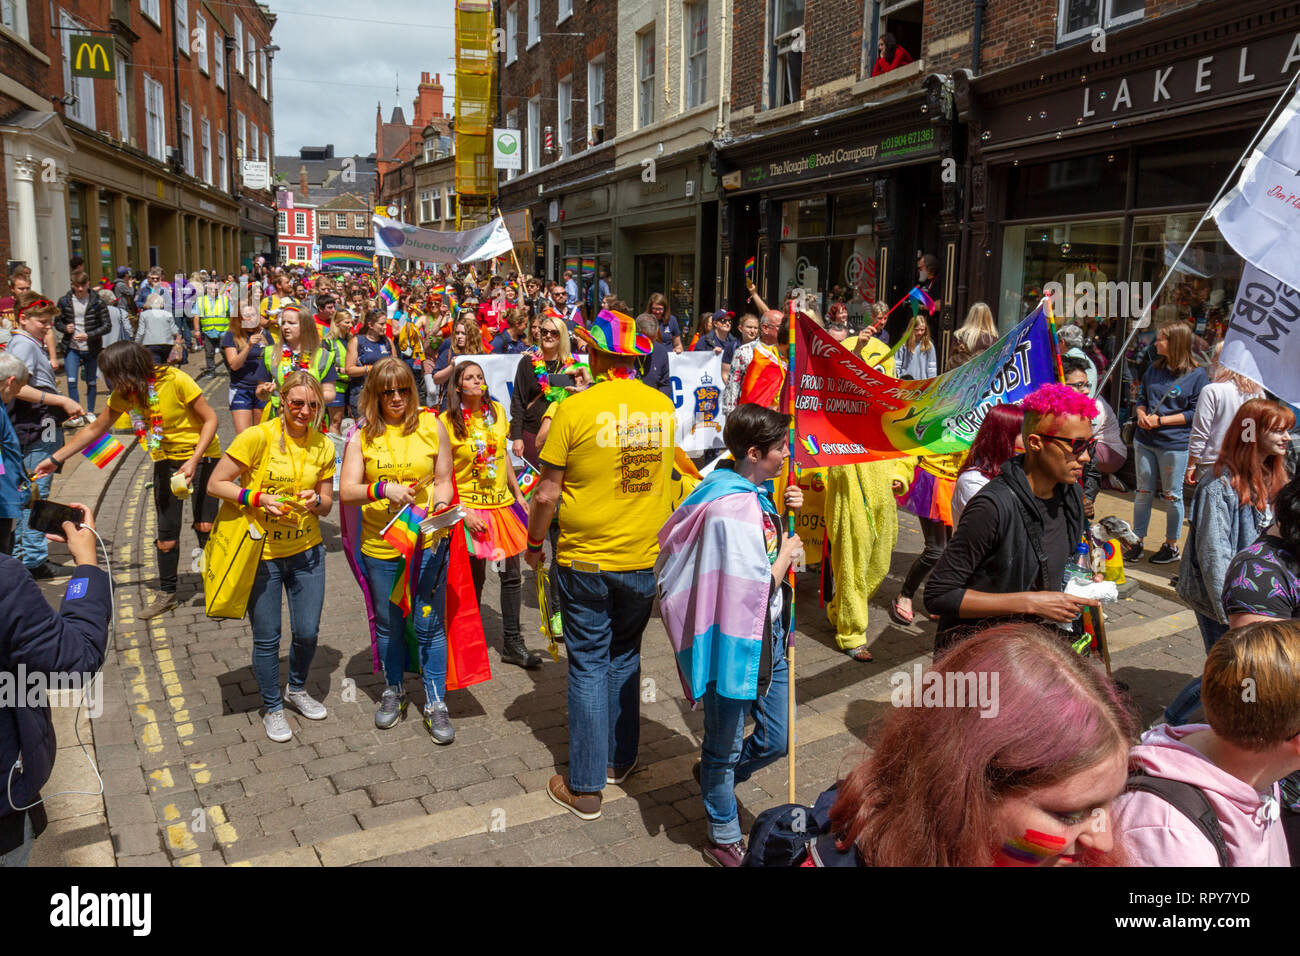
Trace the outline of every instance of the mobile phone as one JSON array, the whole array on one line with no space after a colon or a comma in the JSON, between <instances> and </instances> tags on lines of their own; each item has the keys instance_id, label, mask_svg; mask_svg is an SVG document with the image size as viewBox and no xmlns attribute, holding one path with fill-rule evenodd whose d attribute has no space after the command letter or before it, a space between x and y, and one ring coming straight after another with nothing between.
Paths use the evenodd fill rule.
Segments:
<instances>
[{"instance_id":1,"label":"mobile phone","mask_svg":"<svg viewBox=\"0 0 1300 956\"><path fill-rule=\"evenodd\" d=\"M75 508L45 499L35 501L30 514L29 526L32 530L45 534L63 537L64 533L63 522L72 522L78 529L84 522L85 514L83 508Z\"/></svg>"},{"instance_id":2,"label":"mobile phone","mask_svg":"<svg viewBox=\"0 0 1300 956\"><path fill-rule=\"evenodd\" d=\"M549 386L567 388L575 384L573 377L569 374L557 372L549 375Z\"/></svg>"}]
</instances>

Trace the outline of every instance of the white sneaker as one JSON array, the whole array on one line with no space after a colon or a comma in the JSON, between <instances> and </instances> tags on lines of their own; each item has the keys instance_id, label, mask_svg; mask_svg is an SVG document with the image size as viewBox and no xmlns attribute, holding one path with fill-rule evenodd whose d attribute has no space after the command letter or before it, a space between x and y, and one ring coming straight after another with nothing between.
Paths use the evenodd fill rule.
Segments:
<instances>
[{"instance_id":1,"label":"white sneaker","mask_svg":"<svg viewBox=\"0 0 1300 956\"><path fill-rule=\"evenodd\" d=\"M286 689L284 697L286 703L293 706L303 717L312 720L323 720L327 715L327 709L320 703L312 698L305 690L295 691Z\"/></svg>"},{"instance_id":2,"label":"white sneaker","mask_svg":"<svg viewBox=\"0 0 1300 956\"><path fill-rule=\"evenodd\" d=\"M264 716L264 726L269 739L276 742L286 742L292 739L293 734L282 708Z\"/></svg>"},{"instance_id":3,"label":"white sneaker","mask_svg":"<svg viewBox=\"0 0 1300 956\"><path fill-rule=\"evenodd\" d=\"M87 423L85 416L80 416L80 415L68 419L65 421L64 426L70 428L79 428L84 427Z\"/></svg>"}]
</instances>

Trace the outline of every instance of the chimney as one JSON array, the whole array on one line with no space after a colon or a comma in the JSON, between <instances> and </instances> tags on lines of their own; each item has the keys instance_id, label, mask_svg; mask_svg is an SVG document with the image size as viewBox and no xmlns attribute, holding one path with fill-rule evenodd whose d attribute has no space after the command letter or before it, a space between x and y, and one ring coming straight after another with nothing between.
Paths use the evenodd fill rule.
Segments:
<instances>
[{"instance_id":1,"label":"chimney","mask_svg":"<svg viewBox=\"0 0 1300 956\"><path fill-rule=\"evenodd\" d=\"M309 194L308 189L308 175L307 168L304 164L300 166L299 175L299 187L302 199L306 200Z\"/></svg>"},{"instance_id":2,"label":"chimney","mask_svg":"<svg viewBox=\"0 0 1300 956\"><path fill-rule=\"evenodd\" d=\"M434 74L434 80L430 83L430 75L425 72L419 85L413 125L416 130L420 131L432 121L443 116L443 99L444 89L440 81L440 74Z\"/></svg>"}]
</instances>

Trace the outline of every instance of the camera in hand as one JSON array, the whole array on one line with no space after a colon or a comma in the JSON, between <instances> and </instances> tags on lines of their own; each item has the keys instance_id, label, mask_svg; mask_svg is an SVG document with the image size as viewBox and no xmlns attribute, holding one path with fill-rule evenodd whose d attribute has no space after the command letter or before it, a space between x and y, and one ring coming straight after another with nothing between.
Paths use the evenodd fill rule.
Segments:
<instances>
[{"instance_id":1,"label":"camera in hand","mask_svg":"<svg viewBox=\"0 0 1300 956\"><path fill-rule=\"evenodd\" d=\"M29 522L30 529L41 533L60 537L64 535L63 526L64 522L70 522L80 529L85 519L84 509L72 507L48 500L41 499L36 501L32 507Z\"/></svg>"}]
</instances>

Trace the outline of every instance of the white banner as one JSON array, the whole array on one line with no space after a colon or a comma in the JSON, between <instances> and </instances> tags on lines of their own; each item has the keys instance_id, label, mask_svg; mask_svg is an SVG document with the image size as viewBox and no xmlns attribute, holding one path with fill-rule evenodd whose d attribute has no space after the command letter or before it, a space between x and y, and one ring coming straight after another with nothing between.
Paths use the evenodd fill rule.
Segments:
<instances>
[{"instance_id":1,"label":"white banner","mask_svg":"<svg viewBox=\"0 0 1300 956\"><path fill-rule=\"evenodd\" d=\"M1212 210L1220 232L1241 256L1292 288L1300 288L1300 258L1295 253L1300 237L1300 112L1300 94L1298 90L1259 142L1246 163L1237 184Z\"/></svg>"},{"instance_id":2,"label":"white banner","mask_svg":"<svg viewBox=\"0 0 1300 956\"><path fill-rule=\"evenodd\" d=\"M373 215L375 251L378 255L429 263L469 263L509 254L513 247L504 221L499 217L487 225L463 232L426 230L379 215Z\"/></svg>"},{"instance_id":3,"label":"white banner","mask_svg":"<svg viewBox=\"0 0 1300 956\"><path fill-rule=\"evenodd\" d=\"M1244 267L1220 360L1222 365L1255 381L1293 405L1300 404L1300 378L1294 370L1300 366L1300 292L1248 262Z\"/></svg>"},{"instance_id":4,"label":"white banner","mask_svg":"<svg viewBox=\"0 0 1300 956\"><path fill-rule=\"evenodd\" d=\"M721 380L721 357L709 351L669 354L670 380L676 412L677 444L687 453L696 453L723 447L722 430L725 423L720 407L723 384ZM523 356L513 355L478 355L471 359L483 368L490 396L502 405L508 418L518 363Z\"/></svg>"}]
</instances>

